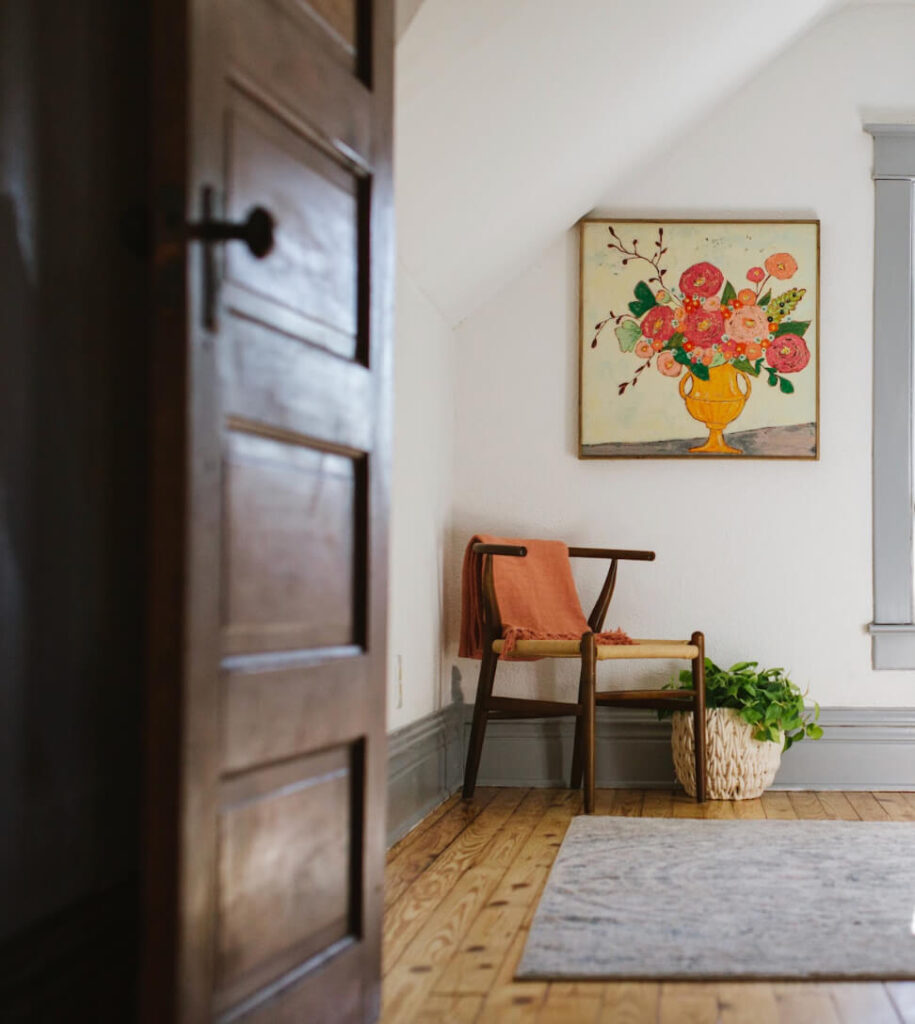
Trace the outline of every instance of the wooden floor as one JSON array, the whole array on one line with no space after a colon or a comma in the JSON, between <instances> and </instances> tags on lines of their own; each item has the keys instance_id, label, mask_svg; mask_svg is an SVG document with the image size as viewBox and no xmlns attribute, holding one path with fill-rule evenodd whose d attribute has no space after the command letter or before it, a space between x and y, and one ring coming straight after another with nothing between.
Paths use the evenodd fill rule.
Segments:
<instances>
[{"instance_id":1,"label":"wooden floor","mask_svg":"<svg viewBox=\"0 0 915 1024\"><path fill-rule=\"evenodd\" d=\"M915 983L574 983L516 982L512 979L542 887L571 818L580 811L581 795L567 790L480 789L471 803L452 797L390 851L387 870L384 951L383 1024L533 1021L554 1024L640 1024L647 1021L663 1024L767 1024L771 1022L846 1024L915 1023ZM915 794L846 792L769 792L760 800L697 804L682 795L656 791L600 790L596 813L636 816L731 818L777 818L915 821Z\"/></svg>"}]
</instances>

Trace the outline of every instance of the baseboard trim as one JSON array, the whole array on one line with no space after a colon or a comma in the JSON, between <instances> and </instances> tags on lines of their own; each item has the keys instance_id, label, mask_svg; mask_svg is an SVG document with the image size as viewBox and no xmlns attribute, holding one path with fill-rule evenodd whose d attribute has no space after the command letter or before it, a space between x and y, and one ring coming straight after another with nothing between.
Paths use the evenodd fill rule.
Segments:
<instances>
[{"instance_id":1,"label":"baseboard trim","mask_svg":"<svg viewBox=\"0 0 915 1024\"><path fill-rule=\"evenodd\" d=\"M819 717L825 733L821 741L807 741L792 748L784 757L773 789L915 790L915 709L883 708L825 708ZM492 721L487 730L479 776L480 785L567 786L574 730L572 719ZM675 781L670 749L670 721L659 722L653 712L636 709L600 709L597 715L597 785L614 788L669 788ZM465 746L470 727L465 723Z\"/></svg>"},{"instance_id":2,"label":"baseboard trim","mask_svg":"<svg viewBox=\"0 0 915 1024\"><path fill-rule=\"evenodd\" d=\"M463 772L465 705L453 704L389 734L387 841L390 846L408 832L432 810L451 795L460 784Z\"/></svg>"},{"instance_id":3,"label":"baseboard trim","mask_svg":"<svg viewBox=\"0 0 915 1024\"><path fill-rule=\"evenodd\" d=\"M915 708L823 708L820 719L825 737L795 746L783 758L773 789L915 790ZM470 705L453 705L392 733L389 740L388 842L395 842L460 787L472 713ZM480 786L568 786L574 726L572 719L493 720L488 725L478 779ZM597 785L612 788L671 788L675 782L670 750L670 722L660 722L650 710L598 708L597 717Z\"/></svg>"}]
</instances>

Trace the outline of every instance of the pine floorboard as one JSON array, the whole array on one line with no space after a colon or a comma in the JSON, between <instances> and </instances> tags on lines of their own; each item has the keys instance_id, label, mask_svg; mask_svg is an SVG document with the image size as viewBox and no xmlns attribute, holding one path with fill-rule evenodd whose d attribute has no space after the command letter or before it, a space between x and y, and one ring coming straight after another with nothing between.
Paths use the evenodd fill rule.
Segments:
<instances>
[{"instance_id":1,"label":"pine floorboard","mask_svg":"<svg viewBox=\"0 0 915 1024\"><path fill-rule=\"evenodd\" d=\"M382 1024L474 1024L528 1022L539 1024L820 1024L915 1024L915 982L861 983L516 982L513 977L539 897L569 823L581 810L581 794L565 789L480 789L472 802L451 797L389 851L386 881ZM595 813L629 816L726 819L915 820L915 794L890 792L767 792L759 801L712 801L700 806L681 792L598 790Z\"/></svg>"}]
</instances>

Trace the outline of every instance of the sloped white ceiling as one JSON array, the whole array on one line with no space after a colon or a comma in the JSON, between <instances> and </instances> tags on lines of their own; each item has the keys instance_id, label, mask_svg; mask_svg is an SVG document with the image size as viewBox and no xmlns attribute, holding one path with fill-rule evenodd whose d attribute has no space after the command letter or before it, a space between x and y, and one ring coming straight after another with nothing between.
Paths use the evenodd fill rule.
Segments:
<instances>
[{"instance_id":1,"label":"sloped white ceiling","mask_svg":"<svg viewBox=\"0 0 915 1024\"><path fill-rule=\"evenodd\" d=\"M533 260L553 237L586 214L619 176L664 151L664 141L705 120L719 102L842 0L424 0L410 22L397 49L396 182L399 254L409 273L450 322L458 322ZM736 175L743 161L758 159L760 138L777 138L779 119L793 114L781 109L760 125L720 125L734 140L729 154Z\"/></svg>"}]
</instances>

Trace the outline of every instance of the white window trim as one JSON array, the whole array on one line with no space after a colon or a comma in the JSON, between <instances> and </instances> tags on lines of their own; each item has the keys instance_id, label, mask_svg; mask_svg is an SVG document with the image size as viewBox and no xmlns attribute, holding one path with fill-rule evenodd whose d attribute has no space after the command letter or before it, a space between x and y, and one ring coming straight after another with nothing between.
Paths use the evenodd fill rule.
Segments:
<instances>
[{"instance_id":1,"label":"white window trim","mask_svg":"<svg viewBox=\"0 0 915 1024\"><path fill-rule=\"evenodd\" d=\"M913 605L913 407L915 348L915 261L912 256L915 233L915 124L866 124L864 129L873 136L875 199L873 439L873 511L874 621L869 627L873 645L872 653L874 669L915 669L915 609Z\"/></svg>"}]
</instances>

